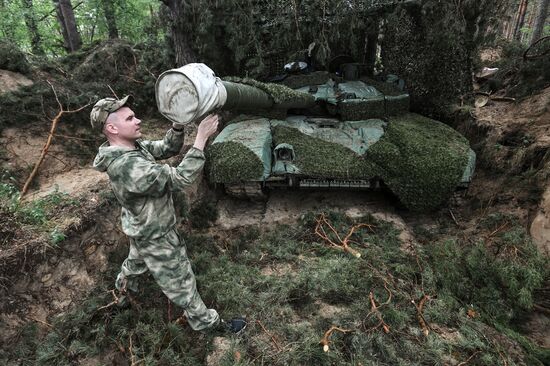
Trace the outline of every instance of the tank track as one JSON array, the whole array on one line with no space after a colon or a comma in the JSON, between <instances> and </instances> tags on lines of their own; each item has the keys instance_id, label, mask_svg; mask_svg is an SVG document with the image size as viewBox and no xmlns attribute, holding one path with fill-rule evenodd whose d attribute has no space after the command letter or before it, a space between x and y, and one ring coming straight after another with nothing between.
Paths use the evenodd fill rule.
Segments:
<instances>
[{"instance_id":1,"label":"tank track","mask_svg":"<svg viewBox=\"0 0 550 366\"><path fill-rule=\"evenodd\" d=\"M255 201L266 201L268 197L266 193L262 189L262 184L258 183L250 182L251 183L229 184L224 184L225 191L229 196L240 199L249 199Z\"/></svg>"}]
</instances>

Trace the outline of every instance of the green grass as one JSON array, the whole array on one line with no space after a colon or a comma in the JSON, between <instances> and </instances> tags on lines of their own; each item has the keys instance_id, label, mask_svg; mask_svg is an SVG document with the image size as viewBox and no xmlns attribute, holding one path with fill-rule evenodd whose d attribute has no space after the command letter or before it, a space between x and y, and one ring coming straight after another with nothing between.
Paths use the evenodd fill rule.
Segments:
<instances>
[{"instance_id":1,"label":"green grass","mask_svg":"<svg viewBox=\"0 0 550 366\"><path fill-rule=\"evenodd\" d=\"M15 232L23 227L29 230L41 233L47 233L52 244L57 245L66 238L57 225L55 219L63 209L76 206L78 202L66 194L56 191L41 198L34 200L24 202L19 199L20 193L17 187L7 179L2 179L5 181L0 183L0 216L2 223L0 223L0 233L12 238L15 236Z\"/></svg>"},{"instance_id":2,"label":"green grass","mask_svg":"<svg viewBox=\"0 0 550 366\"><path fill-rule=\"evenodd\" d=\"M411 252L403 250L398 231L393 225L368 216L354 220L340 214L328 213L326 217L342 238L354 224L367 223L372 227L358 229L351 237L350 245L361 253L360 258L330 247L314 234L318 213L309 213L298 223L262 232L258 227L243 228L222 237L183 233L197 278L200 293L207 306L217 308L223 318L245 314L250 324L243 338L230 337L231 347L223 356L222 365L439 365L463 362L473 355L470 364L480 365L517 365L519 358L506 352L509 342L517 345L535 365L546 357L545 353L514 332L512 322L515 316L531 306L529 298L542 279L549 278L527 238L509 216L491 217L481 223L489 230L510 220L510 226L493 235L486 247L457 238L441 241L433 240ZM31 329L22 328L19 336L0 356L0 360L18 357L29 364L48 365L71 365L89 358L115 354L130 361L129 346L132 341L132 355L146 365L202 365L212 349L213 334L196 332L168 321L167 302L152 279L145 274L138 297L139 307L98 309L112 300L109 292L123 253L111 259L111 268L104 280L93 293L72 311L57 317L45 338L37 343ZM432 327L427 337L423 333L413 299L417 304L424 294L430 296L423 309L423 316ZM344 334L335 331L330 339L329 352L325 354L318 342L332 324L350 330ZM386 334L380 325L380 316L390 328ZM519 249L518 256L510 256L512 246ZM472 318L467 313L472 307L478 315ZM373 310L371 298L375 300L379 313ZM173 316L181 315L181 310L173 308ZM447 336L438 329L445 329L455 337ZM500 252L495 253L493 244L501 246Z\"/></svg>"}]
</instances>

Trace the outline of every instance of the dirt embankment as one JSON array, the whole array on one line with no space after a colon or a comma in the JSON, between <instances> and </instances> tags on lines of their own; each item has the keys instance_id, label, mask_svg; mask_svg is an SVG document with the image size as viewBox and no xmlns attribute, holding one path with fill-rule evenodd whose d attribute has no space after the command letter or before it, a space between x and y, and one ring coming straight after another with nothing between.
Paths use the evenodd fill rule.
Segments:
<instances>
[{"instance_id":1,"label":"dirt embankment","mask_svg":"<svg viewBox=\"0 0 550 366\"><path fill-rule=\"evenodd\" d=\"M472 115L474 119L461 127L465 134L469 136L478 154L478 166L475 179L469 189L472 207L483 207L485 212L509 212L519 216L541 252L550 254L550 205L548 184L550 176L550 87L533 96L519 101L492 101L485 106L476 108Z\"/></svg>"}]
</instances>

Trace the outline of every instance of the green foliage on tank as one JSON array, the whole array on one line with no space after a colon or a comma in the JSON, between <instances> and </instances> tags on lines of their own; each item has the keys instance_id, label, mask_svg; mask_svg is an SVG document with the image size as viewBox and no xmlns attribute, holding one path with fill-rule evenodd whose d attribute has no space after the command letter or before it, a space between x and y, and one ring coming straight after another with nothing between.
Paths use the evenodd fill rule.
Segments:
<instances>
[{"instance_id":1,"label":"green foliage on tank","mask_svg":"<svg viewBox=\"0 0 550 366\"><path fill-rule=\"evenodd\" d=\"M232 141L225 141L227 142L218 143L211 145L207 150L207 160L208 164L206 168L211 182L236 183L243 181L261 179L263 172L263 164L258 156L243 144Z\"/></svg>"},{"instance_id":2,"label":"green foliage on tank","mask_svg":"<svg viewBox=\"0 0 550 366\"><path fill-rule=\"evenodd\" d=\"M468 160L469 152L469 145L467 140L452 128L440 122L415 114L407 114L391 118L385 134L367 153L367 159L372 160L379 168L381 179L408 209L415 210L429 210L441 205L451 194L456 188L460 181Z\"/></svg>"},{"instance_id":3,"label":"green foliage on tank","mask_svg":"<svg viewBox=\"0 0 550 366\"><path fill-rule=\"evenodd\" d=\"M329 142L310 136L304 134L297 129L281 125L278 125L272 128L274 145L285 143L292 145L296 155L296 161L293 163L300 169L301 173L309 176L322 178L327 177L353 179L367 179L372 178L377 175L378 170L374 164L363 156L359 155L348 148L339 144Z\"/></svg>"},{"instance_id":4,"label":"green foliage on tank","mask_svg":"<svg viewBox=\"0 0 550 366\"><path fill-rule=\"evenodd\" d=\"M257 88L267 93L272 99L275 104L275 108L279 107L283 107L287 104L293 104L300 100L307 101L311 100L312 98L309 94L303 93L290 88L284 85L271 83L264 83L250 78L228 77L223 79L226 81L249 85Z\"/></svg>"}]
</instances>

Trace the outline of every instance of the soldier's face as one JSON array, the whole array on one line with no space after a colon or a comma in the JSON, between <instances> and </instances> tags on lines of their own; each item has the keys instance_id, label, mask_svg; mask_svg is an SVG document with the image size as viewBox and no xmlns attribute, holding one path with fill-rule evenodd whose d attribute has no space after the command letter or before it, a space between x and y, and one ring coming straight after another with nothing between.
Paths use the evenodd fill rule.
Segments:
<instances>
[{"instance_id":1,"label":"soldier's face","mask_svg":"<svg viewBox=\"0 0 550 366\"><path fill-rule=\"evenodd\" d=\"M129 141L134 141L141 137L142 135L140 128L141 119L136 118L134 113L129 107L123 107L118 110L110 114L105 124L111 124L114 132L121 139Z\"/></svg>"}]
</instances>

